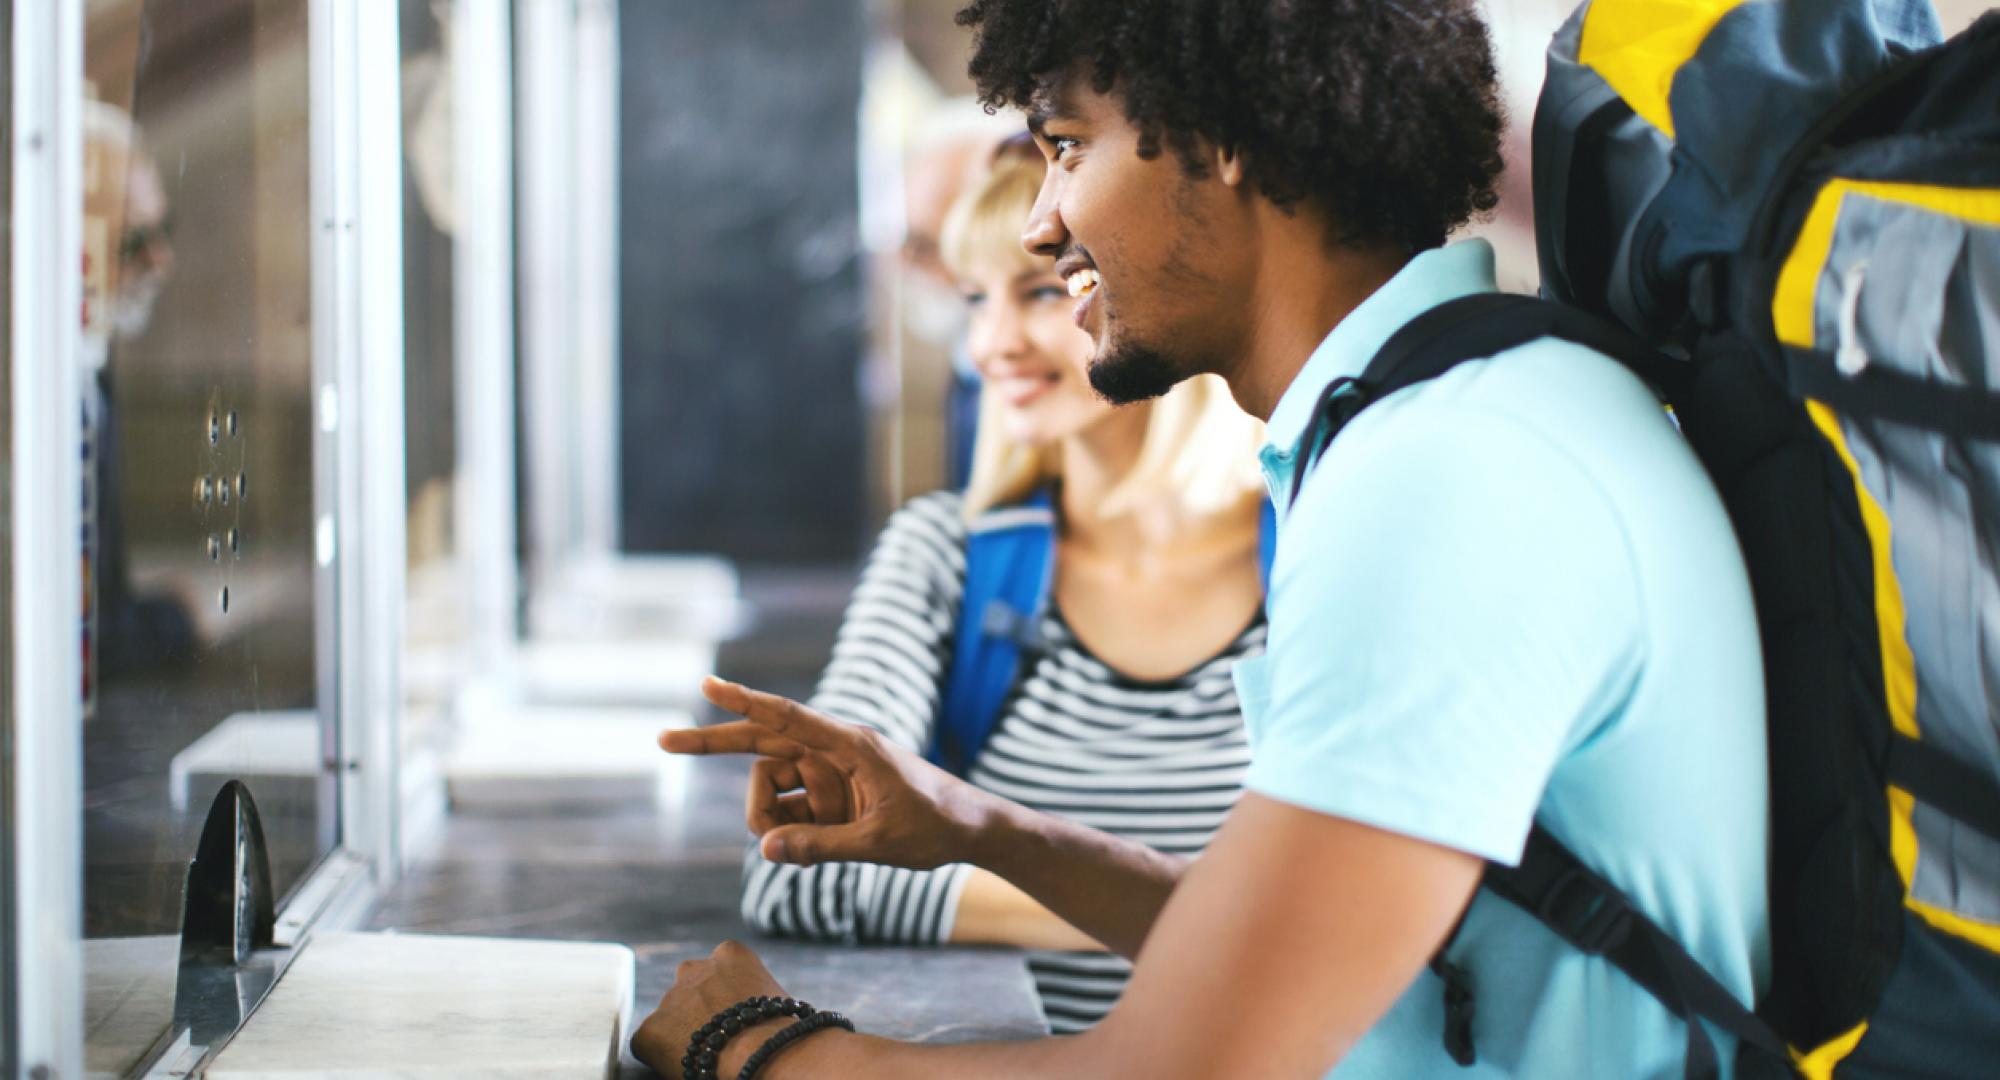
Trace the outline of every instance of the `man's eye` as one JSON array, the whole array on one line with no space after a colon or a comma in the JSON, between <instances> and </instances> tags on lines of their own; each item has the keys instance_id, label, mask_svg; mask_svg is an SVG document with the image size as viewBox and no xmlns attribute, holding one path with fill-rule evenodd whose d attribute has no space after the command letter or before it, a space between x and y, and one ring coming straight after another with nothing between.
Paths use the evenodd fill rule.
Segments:
<instances>
[{"instance_id":1,"label":"man's eye","mask_svg":"<svg viewBox=\"0 0 2000 1080\"><path fill-rule=\"evenodd\" d=\"M969 308L976 308L982 305L987 299L986 294L982 292L971 292L964 294L965 302Z\"/></svg>"},{"instance_id":2,"label":"man's eye","mask_svg":"<svg viewBox=\"0 0 2000 1080\"><path fill-rule=\"evenodd\" d=\"M1034 288L1029 294L1029 299L1034 302L1066 301L1068 297L1068 291L1065 287L1053 285L1045 285Z\"/></svg>"},{"instance_id":3,"label":"man's eye","mask_svg":"<svg viewBox=\"0 0 2000 1080\"><path fill-rule=\"evenodd\" d=\"M1067 152L1076 148L1079 144L1078 140L1068 137L1054 136L1050 139L1056 160L1061 160Z\"/></svg>"}]
</instances>

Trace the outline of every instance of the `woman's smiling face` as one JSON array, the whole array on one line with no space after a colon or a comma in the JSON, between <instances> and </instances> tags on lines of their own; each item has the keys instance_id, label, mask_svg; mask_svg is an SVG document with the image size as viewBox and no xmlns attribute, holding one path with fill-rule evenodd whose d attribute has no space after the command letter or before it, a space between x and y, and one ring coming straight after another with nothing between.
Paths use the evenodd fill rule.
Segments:
<instances>
[{"instance_id":1,"label":"woman's smiling face","mask_svg":"<svg viewBox=\"0 0 2000 1080\"><path fill-rule=\"evenodd\" d=\"M970 313L968 348L989 394L997 403L1004 436L1015 442L1043 446L1083 432L1114 411L1089 385L1088 366L1095 348L1092 338L1077 327L1074 316L1078 304L1055 274L1053 260L1010 254L983 261L961 280Z\"/></svg>"}]
</instances>

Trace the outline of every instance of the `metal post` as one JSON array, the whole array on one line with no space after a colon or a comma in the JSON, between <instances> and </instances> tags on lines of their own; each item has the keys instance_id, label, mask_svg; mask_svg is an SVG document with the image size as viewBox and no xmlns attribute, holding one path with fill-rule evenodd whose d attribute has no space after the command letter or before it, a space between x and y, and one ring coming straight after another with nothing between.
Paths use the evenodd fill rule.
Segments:
<instances>
[{"instance_id":1,"label":"metal post","mask_svg":"<svg viewBox=\"0 0 2000 1080\"><path fill-rule=\"evenodd\" d=\"M329 757L339 773L337 816L340 846L370 865L378 885L394 878L400 863L396 840L405 540L403 390L401 103L399 81L368 74L399 69L399 28L394 5L312 0L313 51L315 379L321 399L320 539L323 714L331 717Z\"/></svg>"},{"instance_id":2,"label":"metal post","mask_svg":"<svg viewBox=\"0 0 2000 1080\"><path fill-rule=\"evenodd\" d=\"M346 470L342 455L343 432L356 424L348 355L353 350L354 291L343 270L351 266L356 223L351 167L356 141L349 76L355 48L352 20L342 17L337 0L309 0L309 100L312 321L311 354L314 432L315 601L317 693L322 740L321 841L331 851L341 844L340 785L345 776L342 719L352 687L351 673L343 666L344 562L351 519L342 498Z\"/></svg>"},{"instance_id":3,"label":"metal post","mask_svg":"<svg viewBox=\"0 0 2000 1080\"><path fill-rule=\"evenodd\" d=\"M7 821L14 858L11 936L17 965L12 1022L21 1075L56 1080L83 1076L81 663L80 659L81 397L78 367L82 289L81 211L83 4L16 4L11 68L13 79L11 341L11 520L14 605L11 615L13 812Z\"/></svg>"}]
</instances>

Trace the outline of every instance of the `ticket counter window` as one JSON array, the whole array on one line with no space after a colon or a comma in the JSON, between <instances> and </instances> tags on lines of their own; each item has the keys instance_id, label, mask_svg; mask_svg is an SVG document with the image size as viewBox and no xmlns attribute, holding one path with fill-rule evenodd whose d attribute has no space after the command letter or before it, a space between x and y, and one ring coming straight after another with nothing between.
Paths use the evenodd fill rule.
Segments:
<instances>
[{"instance_id":1,"label":"ticket counter window","mask_svg":"<svg viewBox=\"0 0 2000 1080\"><path fill-rule=\"evenodd\" d=\"M315 396L307 0L90 0L86 8L83 125L83 454L84 824L87 1060L91 1073L125 1074L165 1036L233 1025L232 1003L188 978L183 958L191 865L218 797L254 806L274 902L281 905L338 841L336 750L320 653L331 619L321 566L332 561L332 536L316 514L316 457L325 404ZM255 987L219 995L254 1002Z\"/></svg>"}]
</instances>

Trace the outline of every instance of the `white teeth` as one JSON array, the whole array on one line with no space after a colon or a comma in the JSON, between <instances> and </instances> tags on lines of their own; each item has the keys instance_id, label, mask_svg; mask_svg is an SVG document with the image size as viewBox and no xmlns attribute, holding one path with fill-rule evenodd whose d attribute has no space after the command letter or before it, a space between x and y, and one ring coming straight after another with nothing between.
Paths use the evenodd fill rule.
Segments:
<instances>
[{"instance_id":1,"label":"white teeth","mask_svg":"<svg viewBox=\"0 0 2000 1080\"><path fill-rule=\"evenodd\" d=\"M1074 298L1079 298L1094 292L1101 282L1100 273L1091 269L1081 269L1071 273L1066 282L1069 295Z\"/></svg>"}]
</instances>

